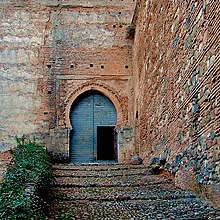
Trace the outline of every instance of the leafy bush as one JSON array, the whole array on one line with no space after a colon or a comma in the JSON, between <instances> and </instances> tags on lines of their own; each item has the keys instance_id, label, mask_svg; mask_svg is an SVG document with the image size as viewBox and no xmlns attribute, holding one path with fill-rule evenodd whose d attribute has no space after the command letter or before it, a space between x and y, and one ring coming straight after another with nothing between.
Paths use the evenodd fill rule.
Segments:
<instances>
[{"instance_id":1,"label":"leafy bush","mask_svg":"<svg viewBox=\"0 0 220 220\"><path fill-rule=\"evenodd\" d=\"M45 147L37 144L33 142L25 143L23 139L17 139L17 146L12 152L14 155L14 160L12 164L8 169L0 189L0 219L5 220L13 220L22 219L35 220L47 219L45 212L47 208L47 200L46 202L47 194L47 188L48 188L52 178L52 169L50 161L50 157Z\"/></svg>"}]
</instances>

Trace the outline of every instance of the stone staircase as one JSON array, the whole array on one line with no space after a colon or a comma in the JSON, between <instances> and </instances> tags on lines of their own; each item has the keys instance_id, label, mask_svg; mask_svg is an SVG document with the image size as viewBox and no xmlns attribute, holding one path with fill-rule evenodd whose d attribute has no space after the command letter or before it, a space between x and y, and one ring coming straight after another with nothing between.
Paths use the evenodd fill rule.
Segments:
<instances>
[{"instance_id":1,"label":"stone staircase","mask_svg":"<svg viewBox=\"0 0 220 220\"><path fill-rule=\"evenodd\" d=\"M113 220L141 220L145 219L148 220L165 219L169 220L176 219L220 219L216 210L204 204L197 198L193 194L174 187L172 179L164 175L150 175L145 165L131 165L109 164L90 164L88 165L58 165L54 166L54 172L55 180L51 188L51 215L50 219L67 220L73 219L86 220L106 219Z\"/></svg>"}]
</instances>

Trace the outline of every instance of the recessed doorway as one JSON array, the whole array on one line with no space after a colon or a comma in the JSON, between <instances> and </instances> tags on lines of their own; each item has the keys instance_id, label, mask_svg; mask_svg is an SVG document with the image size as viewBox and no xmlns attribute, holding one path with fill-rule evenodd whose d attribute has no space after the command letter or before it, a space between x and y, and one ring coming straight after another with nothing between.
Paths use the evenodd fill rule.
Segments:
<instances>
[{"instance_id":1,"label":"recessed doorway","mask_svg":"<svg viewBox=\"0 0 220 220\"><path fill-rule=\"evenodd\" d=\"M89 163L101 161L117 161L116 140L116 136L114 131L117 121L117 115L116 110L113 104L110 99L101 93L97 91L88 91L79 96L74 102L71 108L70 114L70 118L72 129L70 133L70 163Z\"/></svg>"},{"instance_id":2,"label":"recessed doorway","mask_svg":"<svg viewBox=\"0 0 220 220\"><path fill-rule=\"evenodd\" d=\"M107 160L111 161L116 159L115 134L115 132L114 127L98 126L97 129L97 160Z\"/></svg>"}]
</instances>

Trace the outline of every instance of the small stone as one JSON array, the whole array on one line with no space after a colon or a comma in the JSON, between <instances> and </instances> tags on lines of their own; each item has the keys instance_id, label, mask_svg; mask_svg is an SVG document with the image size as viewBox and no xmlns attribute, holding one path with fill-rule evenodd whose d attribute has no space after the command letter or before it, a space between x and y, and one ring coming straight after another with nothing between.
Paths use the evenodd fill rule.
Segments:
<instances>
[{"instance_id":1,"label":"small stone","mask_svg":"<svg viewBox=\"0 0 220 220\"><path fill-rule=\"evenodd\" d=\"M186 193L185 196L185 198L196 198L194 194L188 193Z\"/></svg>"},{"instance_id":2,"label":"small stone","mask_svg":"<svg viewBox=\"0 0 220 220\"><path fill-rule=\"evenodd\" d=\"M178 171L178 167L174 167L172 170L172 174L173 172L174 174Z\"/></svg>"},{"instance_id":3,"label":"small stone","mask_svg":"<svg viewBox=\"0 0 220 220\"><path fill-rule=\"evenodd\" d=\"M155 164L159 164L160 159L157 157L153 157L150 164L152 165Z\"/></svg>"},{"instance_id":4,"label":"small stone","mask_svg":"<svg viewBox=\"0 0 220 220\"><path fill-rule=\"evenodd\" d=\"M175 159L175 165L178 166L179 166L179 165L181 161L183 156L181 155L183 154L178 154Z\"/></svg>"},{"instance_id":5,"label":"small stone","mask_svg":"<svg viewBox=\"0 0 220 220\"><path fill-rule=\"evenodd\" d=\"M170 170L171 166L170 163L166 163L164 167L166 168L164 169Z\"/></svg>"},{"instance_id":6,"label":"small stone","mask_svg":"<svg viewBox=\"0 0 220 220\"><path fill-rule=\"evenodd\" d=\"M141 158L137 155L136 154L133 158L132 156L131 163L133 165L139 165L143 163L143 159Z\"/></svg>"}]
</instances>

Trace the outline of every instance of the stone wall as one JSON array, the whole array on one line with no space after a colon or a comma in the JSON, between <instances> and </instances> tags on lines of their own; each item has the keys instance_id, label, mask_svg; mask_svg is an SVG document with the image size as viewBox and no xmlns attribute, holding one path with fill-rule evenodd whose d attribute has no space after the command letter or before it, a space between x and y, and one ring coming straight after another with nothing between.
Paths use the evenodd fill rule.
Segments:
<instances>
[{"instance_id":1,"label":"stone wall","mask_svg":"<svg viewBox=\"0 0 220 220\"><path fill-rule=\"evenodd\" d=\"M46 145L48 149L58 154L68 155L69 147L68 135L71 128L68 114L75 97L85 91L95 89L107 95L117 107L119 120L117 126L118 130L131 127L132 123L133 100L132 91L132 55L131 50L133 41L127 38L126 29L131 22L136 1L130 0L103 0L70 0L47 0L43 1L33 0L23 1L5 0L0 2L0 66L1 70L0 79L0 151L4 152L15 145L14 137L23 135Z\"/></svg>"},{"instance_id":2,"label":"stone wall","mask_svg":"<svg viewBox=\"0 0 220 220\"><path fill-rule=\"evenodd\" d=\"M136 123L135 129L136 143L140 151L140 155L144 158L146 163L150 161L153 156L164 157L167 159L166 168L175 174L177 185L187 188L193 188L189 180L195 178L194 184L201 186L219 188L220 172L220 119L219 109L220 105L219 101L220 95L219 89L220 83L219 73L220 55L220 40L219 36L220 32L219 17L220 2L207 0L199 1L195 0L187 1L172 1L164 0L158 1L146 0L142 0L138 2L134 19L136 26L136 32L134 48L134 62L135 100L135 112L134 119ZM214 201L219 204L218 200L215 197ZM214 193L220 195L219 190Z\"/></svg>"},{"instance_id":3,"label":"stone wall","mask_svg":"<svg viewBox=\"0 0 220 220\"><path fill-rule=\"evenodd\" d=\"M11 147L15 145L15 141L14 136L20 136L24 134L38 133L38 136L42 135L41 139L46 138L43 133L47 133L48 129L41 130L46 127L48 123L39 118L39 112L42 105L43 93L43 89L41 86L41 80L43 77L44 70L43 57L40 57L44 46L45 30L48 20L49 12L44 10L39 10L35 13L32 13L32 9L21 6L14 6L10 4L10 1L1 1L0 6L0 57L0 129L0 147L1 151L7 150Z\"/></svg>"}]
</instances>

